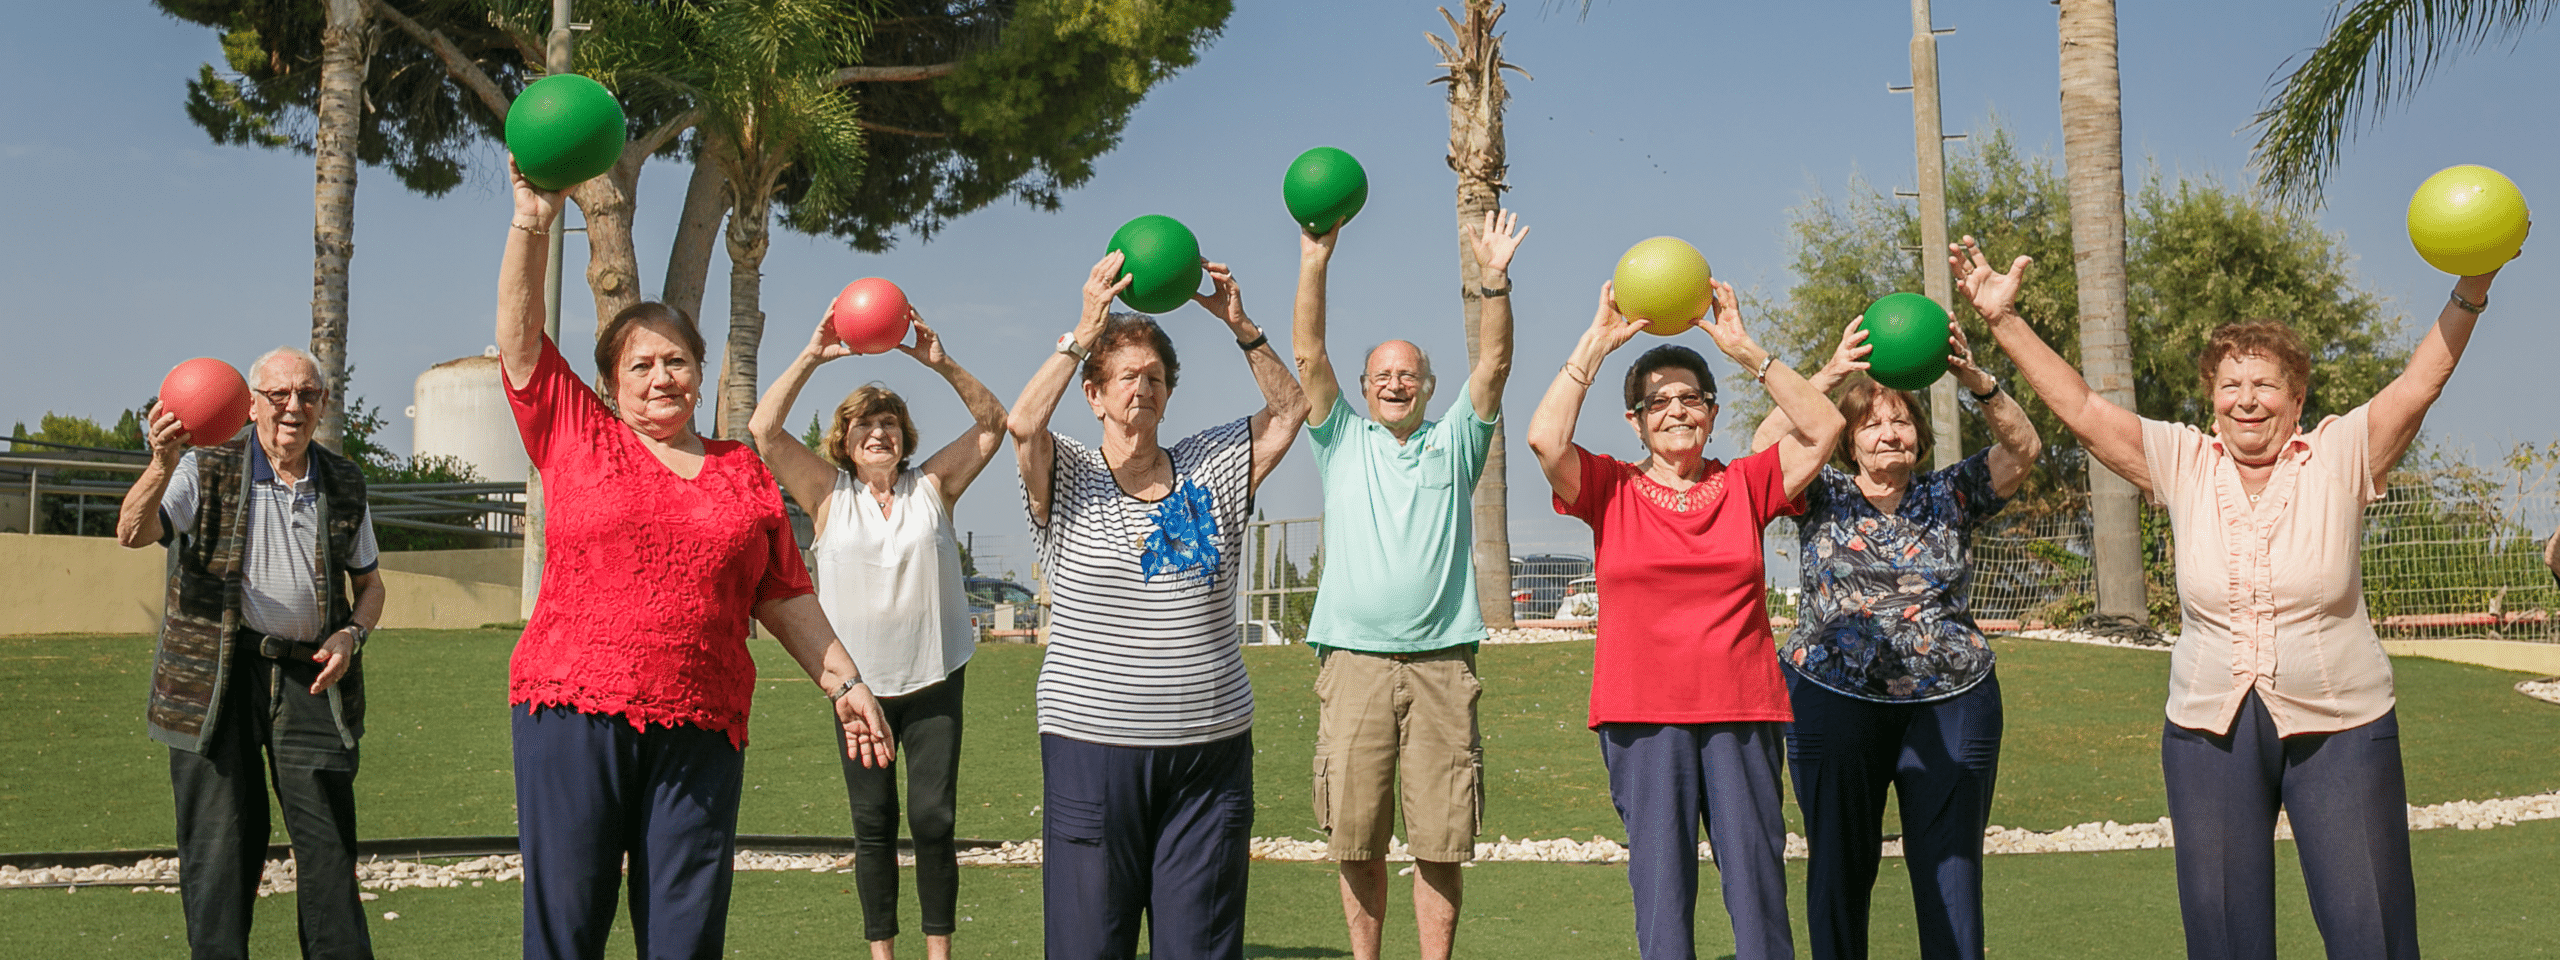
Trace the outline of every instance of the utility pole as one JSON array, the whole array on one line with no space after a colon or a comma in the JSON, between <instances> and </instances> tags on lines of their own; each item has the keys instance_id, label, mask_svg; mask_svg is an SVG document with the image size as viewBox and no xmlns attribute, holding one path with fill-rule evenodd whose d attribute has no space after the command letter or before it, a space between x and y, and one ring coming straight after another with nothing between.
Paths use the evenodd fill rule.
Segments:
<instances>
[{"instance_id":1,"label":"utility pole","mask_svg":"<svg viewBox=\"0 0 2560 960\"><path fill-rule=\"evenodd\" d=\"M537 605L546 555L544 536L544 503L539 470L528 465L525 510L521 531L523 538L519 613L528 620ZM550 234L545 281L545 333L556 343L560 334L562 263L565 251L566 209L562 209ZM552 25L547 40L545 73L555 75L571 72L573 63L572 0L552 0Z\"/></svg>"},{"instance_id":2,"label":"utility pole","mask_svg":"<svg viewBox=\"0 0 2560 960\"><path fill-rule=\"evenodd\" d=\"M1944 136L1941 118L1935 36L1955 31L1934 29L1929 0L1912 0L1911 86L1888 88L1894 92L1912 92L1921 240L1918 259L1926 296L1953 316L1951 278L1944 261L1948 247L1944 186L1944 140L1962 139L1964 135ZM1930 423L1935 437L1934 464L1939 470L1953 466L1964 456L1955 379L1951 376L1940 378L1929 390Z\"/></svg>"}]
</instances>

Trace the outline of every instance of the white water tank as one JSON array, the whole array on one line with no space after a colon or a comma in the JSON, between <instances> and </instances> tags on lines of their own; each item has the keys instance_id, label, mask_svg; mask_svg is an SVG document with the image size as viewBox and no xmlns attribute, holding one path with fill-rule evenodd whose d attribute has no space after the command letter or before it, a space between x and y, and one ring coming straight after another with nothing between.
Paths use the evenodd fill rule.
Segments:
<instances>
[{"instance_id":1,"label":"white water tank","mask_svg":"<svg viewBox=\"0 0 2560 960\"><path fill-rule=\"evenodd\" d=\"M419 376L415 382L414 403L406 412L412 421L412 457L449 456L473 466L484 481L517 482L528 478L528 462L503 387L503 372L494 346L481 355L435 364Z\"/></svg>"}]
</instances>

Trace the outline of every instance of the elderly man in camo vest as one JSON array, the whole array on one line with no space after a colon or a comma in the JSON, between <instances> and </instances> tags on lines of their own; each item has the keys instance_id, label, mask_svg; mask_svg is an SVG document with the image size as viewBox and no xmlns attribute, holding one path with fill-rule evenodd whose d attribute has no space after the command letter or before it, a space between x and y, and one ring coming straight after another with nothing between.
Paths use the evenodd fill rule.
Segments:
<instances>
[{"instance_id":1,"label":"elderly man in camo vest","mask_svg":"<svg viewBox=\"0 0 2560 960\"><path fill-rule=\"evenodd\" d=\"M372 950L355 876L354 780L363 721L362 646L385 601L362 473L352 461L310 443L329 396L314 361L305 351L279 347L251 367L253 430L232 438L193 438L165 407L149 411L150 464L122 503L117 536L127 548L166 543L173 560L147 715L150 736L170 746L183 904L193 958L244 958L269 833L267 783L274 783L297 866L300 944L306 958L370 958Z\"/></svg>"}]
</instances>

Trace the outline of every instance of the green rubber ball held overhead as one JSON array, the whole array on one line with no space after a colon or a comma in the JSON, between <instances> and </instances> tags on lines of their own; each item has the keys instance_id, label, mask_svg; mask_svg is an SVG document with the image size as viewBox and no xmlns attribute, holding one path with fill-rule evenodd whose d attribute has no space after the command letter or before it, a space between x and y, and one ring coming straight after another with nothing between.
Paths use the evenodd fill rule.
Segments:
<instances>
[{"instance_id":1,"label":"green rubber ball held overhead","mask_svg":"<svg viewBox=\"0 0 2560 960\"><path fill-rule=\"evenodd\" d=\"M2427 178L2413 194L2407 212L2408 233L2415 249L2429 265L2457 276L2483 275L2501 267L2519 251L2530 229L2530 213L2521 191L2510 179L2489 167L2465 164L2447 168Z\"/></svg>"},{"instance_id":2,"label":"green rubber ball held overhead","mask_svg":"<svg viewBox=\"0 0 2560 960\"><path fill-rule=\"evenodd\" d=\"M1866 343L1873 348L1867 359L1869 376L1885 386L1896 390L1915 391L1926 389L1947 371L1949 354L1950 317L1942 307L1922 294L1904 292L1887 295L1871 304L1859 322L1869 335Z\"/></svg>"},{"instance_id":3,"label":"green rubber ball held overhead","mask_svg":"<svg viewBox=\"0 0 2560 960\"><path fill-rule=\"evenodd\" d=\"M1348 152L1329 146L1321 146L1304 151L1289 167L1283 182L1283 199L1292 217L1310 235L1321 236L1332 231L1355 216L1365 205L1369 187L1364 168Z\"/></svg>"},{"instance_id":4,"label":"green rubber ball held overhead","mask_svg":"<svg viewBox=\"0 0 2560 960\"><path fill-rule=\"evenodd\" d=\"M1196 293L1203 274L1197 238L1190 229L1170 216L1153 214L1136 217L1115 231L1108 249L1124 254L1123 275L1133 278L1131 285L1120 294L1121 301L1133 310L1147 314L1165 314L1178 308Z\"/></svg>"},{"instance_id":5,"label":"green rubber ball held overhead","mask_svg":"<svg viewBox=\"0 0 2560 960\"><path fill-rule=\"evenodd\" d=\"M615 96L597 81L575 74L554 74L527 86L509 108L505 122L505 139L510 153L528 183L544 191L563 190L602 174L618 163L625 143L625 116Z\"/></svg>"}]
</instances>

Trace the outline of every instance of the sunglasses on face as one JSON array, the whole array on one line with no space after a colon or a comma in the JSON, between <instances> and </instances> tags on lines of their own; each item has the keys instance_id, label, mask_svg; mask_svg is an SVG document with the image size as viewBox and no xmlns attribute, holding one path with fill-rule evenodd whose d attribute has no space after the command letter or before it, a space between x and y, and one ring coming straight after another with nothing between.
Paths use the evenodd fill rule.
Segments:
<instances>
[{"instance_id":1,"label":"sunglasses on face","mask_svg":"<svg viewBox=\"0 0 2560 960\"><path fill-rule=\"evenodd\" d=\"M280 409L287 406L287 401L298 399L304 407L317 406L326 395L325 389L313 388L307 388L298 390L262 390L252 391L265 398L271 404Z\"/></svg>"}]
</instances>

